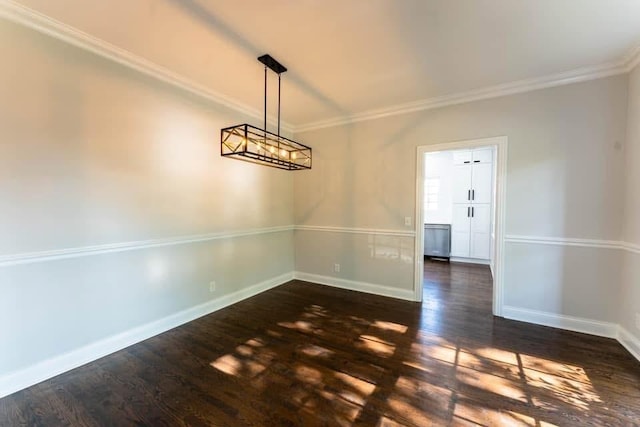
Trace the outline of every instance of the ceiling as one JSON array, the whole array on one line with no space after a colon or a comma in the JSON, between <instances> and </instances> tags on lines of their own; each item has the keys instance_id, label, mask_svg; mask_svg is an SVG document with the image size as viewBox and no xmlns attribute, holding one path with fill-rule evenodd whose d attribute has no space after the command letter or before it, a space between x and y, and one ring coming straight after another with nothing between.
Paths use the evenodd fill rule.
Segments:
<instances>
[{"instance_id":1,"label":"ceiling","mask_svg":"<svg viewBox=\"0 0 640 427\"><path fill-rule=\"evenodd\" d=\"M269 53L290 69L283 77L282 112L284 120L295 127L407 103L463 93L496 85L547 76L583 68L619 62L640 44L640 0L275 0L121 0L99 1L73 0L19 0L21 4L153 62L238 102L261 110L263 94L263 67L255 60L260 54Z\"/></svg>"}]
</instances>

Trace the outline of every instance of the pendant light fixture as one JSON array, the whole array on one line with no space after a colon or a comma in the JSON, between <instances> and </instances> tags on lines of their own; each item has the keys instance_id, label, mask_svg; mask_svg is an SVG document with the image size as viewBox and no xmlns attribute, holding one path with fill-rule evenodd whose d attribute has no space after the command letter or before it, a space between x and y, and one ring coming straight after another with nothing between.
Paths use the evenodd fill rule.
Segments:
<instances>
[{"instance_id":1,"label":"pendant light fixture","mask_svg":"<svg viewBox=\"0 0 640 427\"><path fill-rule=\"evenodd\" d=\"M280 96L281 74L287 71L285 67L269 55L265 54L257 59L265 65L264 74L264 130L245 123L222 129L221 134L221 152L222 156L287 170L311 169L312 152L311 148L280 135ZM278 74L278 108L277 133L267 132L267 68Z\"/></svg>"}]
</instances>

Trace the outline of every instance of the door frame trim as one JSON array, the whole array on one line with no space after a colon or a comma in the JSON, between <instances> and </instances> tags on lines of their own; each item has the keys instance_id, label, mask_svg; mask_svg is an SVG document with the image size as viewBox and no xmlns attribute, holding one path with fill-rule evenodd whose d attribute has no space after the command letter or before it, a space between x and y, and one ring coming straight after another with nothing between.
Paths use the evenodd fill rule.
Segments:
<instances>
[{"instance_id":1,"label":"door frame trim","mask_svg":"<svg viewBox=\"0 0 640 427\"><path fill-rule=\"evenodd\" d=\"M414 299L418 302L422 301L422 287L424 263L423 249L424 229L423 195L424 191L424 158L426 153L433 152L491 146L496 148L496 183L495 216L496 220L495 229L496 237L493 257L494 261L493 314L502 317L504 289L504 260L506 207L506 186L507 174L508 140L507 136L494 137L450 142L417 146L416 150L415 239Z\"/></svg>"}]
</instances>

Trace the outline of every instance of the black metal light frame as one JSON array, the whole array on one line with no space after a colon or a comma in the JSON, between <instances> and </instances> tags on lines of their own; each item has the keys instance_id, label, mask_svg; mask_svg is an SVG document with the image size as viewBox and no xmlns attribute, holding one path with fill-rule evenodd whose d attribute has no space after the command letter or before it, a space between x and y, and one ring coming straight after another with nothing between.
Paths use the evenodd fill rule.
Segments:
<instances>
[{"instance_id":1,"label":"black metal light frame","mask_svg":"<svg viewBox=\"0 0 640 427\"><path fill-rule=\"evenodd\" d=\"M287 71L285 67L269 55L265 54L257 59L265 65L264 84L264 130L245 123L221 129L221 156L227 157L286 170L296 170L311 169L312 161L312 148L280 135L280 98L281 74ZM278 110L277 133L267 132L267 68L278 74Z\"/></svg>"}]
</instances>

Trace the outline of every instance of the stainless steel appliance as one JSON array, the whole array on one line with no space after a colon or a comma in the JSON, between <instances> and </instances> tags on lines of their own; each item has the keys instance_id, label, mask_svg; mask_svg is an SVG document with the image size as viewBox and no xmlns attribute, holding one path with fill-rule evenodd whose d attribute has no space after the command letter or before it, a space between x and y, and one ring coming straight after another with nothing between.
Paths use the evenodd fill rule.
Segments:
<instances>
[{"instance_id":1,"label":"stainless steel appliance","mask_svg":"<svg viewBox=\"0 0 640 427\"><path fill-rule=\"evenodd\" d=\"M451 224L424 224L424 255L426 256L438 258L443 258L450 259L451 237Z\"/></svg>"}]
</instances>

